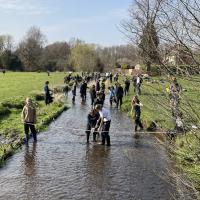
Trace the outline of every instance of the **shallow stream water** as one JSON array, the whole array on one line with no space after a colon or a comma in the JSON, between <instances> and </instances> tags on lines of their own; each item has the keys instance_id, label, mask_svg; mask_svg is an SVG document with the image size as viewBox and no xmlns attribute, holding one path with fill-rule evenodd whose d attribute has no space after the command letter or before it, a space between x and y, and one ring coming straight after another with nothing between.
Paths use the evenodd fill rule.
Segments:
<instances>
[{"instance_id":1,"label":"shallow stream water","mask_svg":"<svg viewBox=\"0 0 200 200\"><path fill-rule=\"evenodd\" d=\"M59 200L63 199L76 200L155 200L167 200L172 199L175 192L166 171L170 166L165 149L158 144L153 136L142 134L136 140L133 136L133 123L127 116L114 108L111 109L112 119L110 134L111 138L111 146L109 147L91 143L87 145L84 129L86 128L87 114L90 109L90 100L85 104L81 104L78 98L76 104L71 106L71 108L65 112L54 122L50 125L49 130L39 135L37 144L30 143L29 147L23 147L20 151L7 161L4 167L0 171L0 200ZM73 130L70 128L82 129L84 130Z\"/></svg>"}]
</instances>

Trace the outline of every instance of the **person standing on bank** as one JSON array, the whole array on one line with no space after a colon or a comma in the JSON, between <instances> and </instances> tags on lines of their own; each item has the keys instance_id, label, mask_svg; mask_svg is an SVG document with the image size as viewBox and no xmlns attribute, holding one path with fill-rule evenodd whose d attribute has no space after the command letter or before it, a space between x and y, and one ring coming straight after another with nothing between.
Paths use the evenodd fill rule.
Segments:
<instances>
[{"instance_id":1,"label":"person standing on bank","mask_svg":"<svg viewBox=\"0 0 200 200\"><path fill-rule=\"evenodd\" d=\"M124 91L121 85L122 84L118 84L118 86L116 90L117 104L117 109L120 105L120 109L121 108L123 101L122 102Z\"/></svg>"},{"instance_id":2,"label":"person standing on bank","mask_svg":"<svg viewBox=\"0 0 200 200\"><path fill-rule=\"evenodd\" d=\"M127 95L128 95L129 90L130 86L130 82L128 78L126 78L124 84L125 82L124 94Z\"/></svg>"},{"instance_id":3,"label":"person standing on bank","mask_svg":"<svg viewBox=\"0 0 200 200\"><path fill-rule=\"evenodd\" d=\"M45 104L47 105L51 103L51 99L50 90L48 86L49 85L49 81L47 81L46 80L44 89L45 95Z\"/></svg>"},{"instance_id":4,"label":"person standing on bank","mask_svg":"<svg viewBox=\"0 0 200 200\"><path fill-rule=\"evenodd\" d=\"M137 127L139 126L142 131L143 129L143 125L142 125L140 117L141 117L141 106L143 106L140 102L138 98L138 96L135 96L132 100L132 114L134 110L135 112L134 116L135 120L135 131L137 131Z\"/></svg>"},{"instance_id":5,"label":"person standing on bank","mask_svg":"<svg viewBox=\"0 0 200 200\"><path fill-rule=\"evenodd\" d=\"M137 83L135 83L136 85L136 86L135 90L137 95L141 95L141 85L143 81L140 75L137 75L135 82Z\"/></svg>"},{"instance_id":6,"label":"person standing on bank","mask_svg":"<svg viewBox=\"0 0 200 200\"><path fill-rule=\"evenodd\" d=\"M72 87L72 103L75 103L76 91L76 84L77 86L76 82L77 81L75 81Z\"/></svg>"},{"instance_id":7,"label":"person standing on bank","mask_svg":"<svg viewBox=\"0 0 200 200\"><path fill-rule=\"evenodd\" d=\"M107 144L107 146L110 146L110 137L109 132L111 121L111 117L110 112L109 110L105 108L101 105L97 104L99 105L96 105L95 109L99 112L100 116L100 117L97 123L98 125L100 122L100 125L98 129L99 132L102 126L102 130L101 134L102 138L102 143L100 144L105 145L105 140Z\"/></svg>"},{"instance_id":8,"label":"person standing on bank","mask_svg":"<svg viewBox=\"0 0 200 200\"><path fill-rule=\"evenodd\" d=\"M30 129L33 136L34 142L37 142L37 132L35 128L36 120L36 110L35 106L30 98L27 98L26 100L26 104L23 109L22 112L21 116L24 124L25 140L25 144L28 145L29 137L29 129Z\"/></svg>"}]
</instances>

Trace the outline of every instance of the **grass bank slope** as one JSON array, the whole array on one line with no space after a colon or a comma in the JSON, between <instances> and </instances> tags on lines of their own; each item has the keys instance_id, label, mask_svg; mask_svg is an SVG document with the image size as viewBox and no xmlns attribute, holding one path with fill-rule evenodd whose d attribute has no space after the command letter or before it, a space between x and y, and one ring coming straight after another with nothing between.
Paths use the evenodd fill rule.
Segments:
<instances>
[{"instance_id":1,"label":"grass bank slope","mask_svg":"<svg viewBox=\"0 0 200 200\"><path fill-rule=\"evenodd\" d=\"M176 139L174 144L173 142L173 154L176 159L178 168L182 170L192 181L197 189L200 190L200 130L191 128L194 125L200 128L200 122L199 118L200 114L200 75L195 77L187 78L183 78L179 77L178 81L181 85L184 91L181 93L180 106L183 113L184 123L191 129L185 134L180 134ZM165 130L173 129L175 126L169 105L169 95L166 88L169 88L170 84L167 78L163 77L156 77L149 81L144 81L142 87L142 95L139 97L143 105L142 110L142 114L141 118L146 127L148 127L152 121L157 120L159 127ZM131 101L135 93L132 85L129 95L124 98L122 109L125 112L131 117ZM123 83L122 78L120 81Z\"/></svg>"},{"instance_id":2,"label":"grass bank slope","mask_svg":"<svg viewBox=\"0 0 200 200\"><path fill-rule=\"evenodd\" d=\"M26 97L31 97L36 105L37 111L37 119L38 123L36 127L40 130L43 130L52 119L57 117L62 111L66 109L66 105L64 105L64 102L59 99L55 102L48 106L45 106L44 102L41 97L36 100L36 96L42 96L45 81L50 81L49 87L54 88L57 86L63 85L63 79L65 75L64 73L51 73L49 77L46 73L37 73L29 72L31 73L23 72L8 72L4 75L0 73L0 162L2 162L16 150L23 142L24 135L23 130L23 124L20 116Z\"/></svg>"}]
</instances>

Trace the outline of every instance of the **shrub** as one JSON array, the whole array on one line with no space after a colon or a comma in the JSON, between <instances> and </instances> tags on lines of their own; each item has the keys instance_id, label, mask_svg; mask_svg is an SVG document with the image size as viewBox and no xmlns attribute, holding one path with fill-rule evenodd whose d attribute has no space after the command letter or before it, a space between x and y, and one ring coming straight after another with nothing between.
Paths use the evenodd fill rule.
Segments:
<instances>
[{"instance_id":1,"label":"shrub","mask_svg":"<svg viewBox=\"0 0 200 200\"><path fill-rule=\"evenodd\" d=\"M6 107L10 109L14 108L18 109L22 109L25 103L25 99L21 97L17 98L13 98L11 100L11 98L6 100L1 103L2 106L6 108Z\"/></svg>"},{"instance_id":2,"label":"shrub","mask_svg":"<svg viewBox=\"0 0 200 200\"><path fill-rule=\"evenodd\" d=\"M12 112L8 109L10 108L4 107L1 105L0 106L0 117L5 116L11 113Z\"/></svg>"}]
</instances>

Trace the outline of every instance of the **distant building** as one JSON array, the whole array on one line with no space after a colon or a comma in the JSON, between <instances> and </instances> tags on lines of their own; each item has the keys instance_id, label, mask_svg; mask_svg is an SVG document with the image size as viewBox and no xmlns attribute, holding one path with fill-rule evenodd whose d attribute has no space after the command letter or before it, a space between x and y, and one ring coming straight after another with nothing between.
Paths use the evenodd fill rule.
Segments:
<instances>
[{"instance_id":1,"label":"distant building","mask_svg":"<svg viewBox=\"0 0 200 200\"><path fill-rule=\"evenodd\" d=\"M167 50L167 51L164 57L163 62L168 65L175 65L173 66L180 65L190 65L194 64L194 62L191 55L190 54L188 50L189 49L185 49L187 48L179 44L175 44L174 46Z\"/></svg>"}]
</instances>

